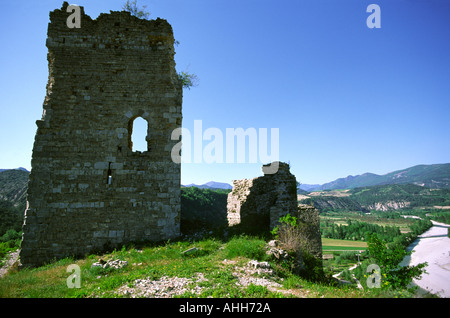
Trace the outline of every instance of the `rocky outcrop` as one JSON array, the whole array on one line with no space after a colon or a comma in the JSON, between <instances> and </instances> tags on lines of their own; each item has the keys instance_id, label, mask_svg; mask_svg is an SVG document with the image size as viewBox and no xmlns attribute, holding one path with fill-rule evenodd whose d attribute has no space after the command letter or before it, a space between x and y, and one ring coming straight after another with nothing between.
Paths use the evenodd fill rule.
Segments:
<instances>
[{"instance_id":1,"label":"rocky outcrop","mask_svg":"<svg viewBox=\"0 0 450 318\"><path fill-rule=\"evenodd\" d=\"M366 208L370 210L383 211L387 211L400 209L409 207L410 206L410 202L404 201L387 201L385 202L377 202L373 204L367 205Z\"/></svg>"},{"instance_id":2,"label":"rocky outcrop","mask_svg":"<svg viewBox=\"0 0 450 318\"><path fill-rule=\"evenodd\" d=\"M368 212L367 208L363 207L357 202L351 198L347 197L327 196L315 196L309 197L303 196L300 202L306 204L313 205L320 211L328 212L329 211L357 211Z\"/></svg>"}]
</instances>

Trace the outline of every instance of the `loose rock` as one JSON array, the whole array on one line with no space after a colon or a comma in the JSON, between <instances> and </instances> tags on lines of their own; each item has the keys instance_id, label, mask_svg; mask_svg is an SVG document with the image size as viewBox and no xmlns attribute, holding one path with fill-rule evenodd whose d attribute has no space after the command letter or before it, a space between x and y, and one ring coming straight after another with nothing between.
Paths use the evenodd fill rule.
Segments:
<instances>
[{"instance_id":1,"label":"loose rock","mask_svg":"<svg viewBox=\"0 0 450 318\"><path fill-rule=\"evenodd\" d=\"M91 265L91 268L94 268L99 267L105 269L109 268L118 269L128 266L128 262L117 259L118 260L113 260L105 261L101 259L99 259L99 261Z\"/></svg>"}]
</instances>

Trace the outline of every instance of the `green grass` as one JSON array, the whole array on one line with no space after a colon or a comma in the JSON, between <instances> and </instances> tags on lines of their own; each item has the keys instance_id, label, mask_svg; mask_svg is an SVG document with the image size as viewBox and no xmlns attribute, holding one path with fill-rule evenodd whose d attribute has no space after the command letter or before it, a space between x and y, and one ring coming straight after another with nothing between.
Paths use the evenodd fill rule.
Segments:
<instances>
[{"instance_id":1,"label":"green grass","mask_svg":"<svg viewBox=\"0 0 450 318\"><path fill-rule=\"evenodd\" d=\"M228 243L225 248L225 256L228 258L234 258L240 256L252 259L261 260L265 257L265 251L264 247L266 243L263 239L255 238L251 239L247 236L238 236L240 237L235 237L231 239Z\"/></svg>"},{"instance_id":2,"label":"green grass","mask_svg":"<svg viewBox=\"0 0 450 318\"><path fill-rule=\"evenodd\" d=\"M367 248L367 243L362 241L339 240L336 239L326 238L322 238L322 249L325 250L330 250L334 249L339 250L363 250Z\"/></svg>"},{"instance_id":3,"label":"green grass","mask_svg":"<svg viewBox=\"0 0 450 318\"><path fill-rule=\"evenodd\" d=\"M368 248L364 247L360 247L342 246L323 246L322 249L324 252L327 251L352 251L365 250Z\"/></svg>"},{"instance_id":4,"label":"green grass","mask_svg":"<svg viewBox=\"0 0 450 318\"><path fill-rule=\"evenodd\" d=\"M102 298L123 297L117 293L119 287L124 286L133 287L136 279L144 279L159 280L162 276L192 278L201 272L205 280L198 283L202 290L200 294L185 293L175 297L195 297L236 298L317 297L380 297L371 291L361 291L353 287L339 286L329 278L319 282L310 281L294 274L284 267L267 258L265 248L266 241L258 237L246 236L238 236L226 241L215 239L207 239L195 242L173 242L165 244L139 247L129 246L105 255L91 255L79 260L68 258L34 269L13 270L0 280L0 297L29 298L53 298L98 297ZM234 274L237 267L244 267L251 259L268 260L274 270L274 276L266 277L282 285L281 291L271 290L267 287L253 284L245 287L238 284L239 280ZM90 267L100 259L120 259L128 262L128 266L119 270ZM81 288L67 288L68 273L67 268L71 263L80 266ZM182 252L197 246L198 251L187 254Z\"/></svg>"}]
</instances>

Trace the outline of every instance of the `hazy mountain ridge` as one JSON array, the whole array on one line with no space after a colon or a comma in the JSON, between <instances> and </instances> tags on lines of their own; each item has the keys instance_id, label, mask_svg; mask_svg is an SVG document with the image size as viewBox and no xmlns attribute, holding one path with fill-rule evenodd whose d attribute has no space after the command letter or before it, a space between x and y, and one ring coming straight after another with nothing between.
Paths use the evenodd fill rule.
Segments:
<instances>
[{"instance_id":1,"label":"hazy mountain ridge","mask_svg":"<svg viewBox=\"0 0 450 318\"><path fill-rule=\"evenodd\" d=\"M11 170L17 170L29 172L28 170L22 167L18 167L20 168L10 169L0 169L0 172Z\"/></svg>"},{"instance_id":2,"label":"hazy mountain ridge","mask_svg":"<svg viewBox=\"0 0 450 318\"><path fill-rule=\"evenodd\" d=\"M450 188L450 163L444 164L419 165L396 171L383 175L379 175L371 173L365 173L361 175L353 176L348 176L344 178L339 178L333 181L314 187L315 185L302 184L300 188L307 191L333 190L336 189L351 189L359 187L364 187L391 184L414 184L430 188Z\"/></svg>"},{"instance_id":3,"label":"hazy mountain ridge","mask_svg":"<svg viewBox=\"0 0 450 318\"><path fill-rule=\"evenodd\" d=\"M206 183L205 184L199 185L194 184L182 185L182 187L196 187L202 189L232 189L232 187L231 185L227 183L223 183L212 181Z\"/></svg>"}]
</instances>

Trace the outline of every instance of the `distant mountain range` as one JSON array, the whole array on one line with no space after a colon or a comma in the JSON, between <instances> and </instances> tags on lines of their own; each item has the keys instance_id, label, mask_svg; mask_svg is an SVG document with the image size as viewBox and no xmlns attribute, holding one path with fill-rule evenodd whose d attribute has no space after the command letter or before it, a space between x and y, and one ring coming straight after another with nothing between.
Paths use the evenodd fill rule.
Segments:
<instances>
[{"instance_id":1,"label":"distant mountain range","mask_svg":"<svg viewBox=\"0 0 450 318\"><path fill-rule=\"evenodd\" d=\"M378 185L397 184L413 184L431 188L450 188L450 163L444 164L418 165L405 169L396 171L383 175L379 175L371 173L365 173L361 175L344 177L337 179L331 182L320 185L313 184L301 184L300 189L307 191L334 190L335 189L351 189L359 187L365 187Z\"/></svg>"},{"instance_id":2,"label":"distant mountain range","mask_svg":"<svg viewBox=\"0 0 450 318\"><path fill-rule=\"evenodd\" d=\"M22 167L18 167L20 168L10 169L0 169L0 172L11 170L20 170L24 171L29 172L28 170Z\"/></svg>"},{"instance_id":3,"label":"distant mountain range","mask_svg":"<svg viewBox=\"0 0 450 318\"><path fill-rule=\"evenodd\" d=\"M211 181L201 185L192 184L186 185L182 185L182 187L195 187L205 189L205 188L210 189L232 189L232 187L230 184L226 183L223 183Z\"/></svg>"}]
</instances>

